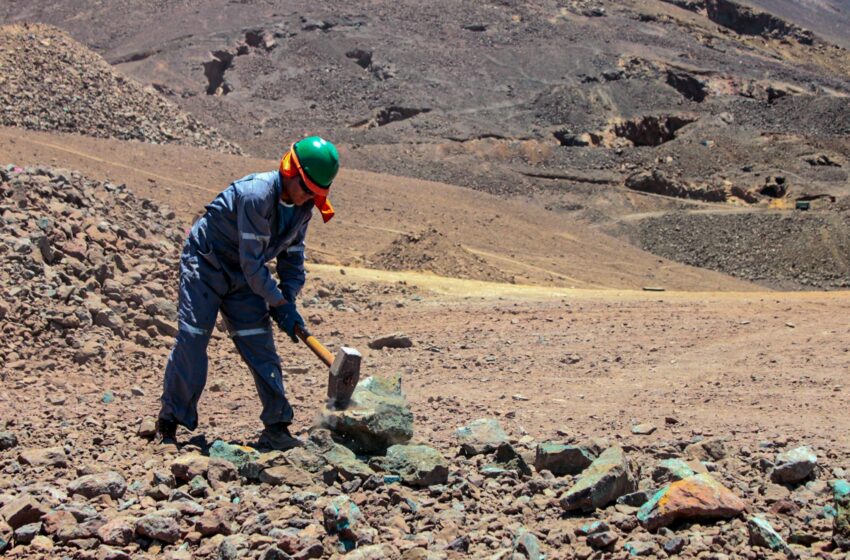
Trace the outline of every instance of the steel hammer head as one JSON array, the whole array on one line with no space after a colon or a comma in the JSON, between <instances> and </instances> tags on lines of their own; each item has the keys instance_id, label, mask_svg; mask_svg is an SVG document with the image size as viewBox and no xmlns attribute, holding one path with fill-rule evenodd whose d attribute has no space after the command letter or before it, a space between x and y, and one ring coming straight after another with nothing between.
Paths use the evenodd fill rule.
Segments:
<instances>
[{"instance_id":1,"label":"steel hammer head","mask_svg":"<svg viewBox=\"0 0 850 560\"><path fill-rule=\"evenodd\" d=\"M343 346L337 352L329 371L328 386L328 407L334 409L345 409L349 404L360 375L361 355L359 351L353 348Z\"/></svg>"}]
</instances>

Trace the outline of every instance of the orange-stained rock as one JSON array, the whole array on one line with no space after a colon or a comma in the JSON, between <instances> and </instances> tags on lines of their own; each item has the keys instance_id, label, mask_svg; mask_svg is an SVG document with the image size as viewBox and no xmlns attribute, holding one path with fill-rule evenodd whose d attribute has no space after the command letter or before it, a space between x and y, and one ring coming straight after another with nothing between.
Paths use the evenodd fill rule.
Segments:
<instances>
[{"instance_id":1,"label":"orange-stained rock","mask_svg":"<svg viewBox=\"0 0 850 560\"><path fill-rule=\"evenodd\" d=\"M676 482L659 490L638 512L637 518L647 530L654 530L682 520L702 520L721 519L735 517L744 512L746 505L739 497L707 474L698 474Z\"/></svg>"}]
</instances>

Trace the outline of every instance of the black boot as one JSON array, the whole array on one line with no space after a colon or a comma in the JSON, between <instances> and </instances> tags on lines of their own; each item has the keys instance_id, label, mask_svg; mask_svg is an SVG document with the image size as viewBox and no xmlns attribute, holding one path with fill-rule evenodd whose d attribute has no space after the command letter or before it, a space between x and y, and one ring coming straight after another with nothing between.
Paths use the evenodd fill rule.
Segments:
<instances>
[{"instance_id":1,"label":"black boot","mask_svg":"<svg viewBox=\"0 0 850 560\"><path fill-rule=\"evenodd\" d=\"M177 425L176 421L159 418L157 422L157 432L154 441L159 444L176 444L176 433Z\"/></svg>"},{"instance_id":2,"label":"black boot","mask_svg":"<svg viewBox=\"0 0 850 560\"><path fill-rule=\"evenodd\" d=\"M285 423L276 423L278 424L267 425L264 429L259 439L258 446L262 448L268 448L274 450L285 451L303 445L301 441L291 435L289 431L289 425Z\"/></svg>"}]
</instances>

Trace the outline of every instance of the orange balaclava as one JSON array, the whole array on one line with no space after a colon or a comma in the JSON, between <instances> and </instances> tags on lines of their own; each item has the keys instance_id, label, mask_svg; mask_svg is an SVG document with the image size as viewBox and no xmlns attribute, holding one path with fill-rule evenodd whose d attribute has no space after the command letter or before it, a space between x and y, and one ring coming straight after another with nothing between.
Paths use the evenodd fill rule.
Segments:
<instances>
[{"instance_id":1,"label":"orange balaclava","mask_svg":"<svg viewBox=\"0 0 850 560\"><path fill-rule=\"evenodd\" d=\"M304 183L313 194L313 200L316 207L320 212L324 223L327 223L334 215L334 210L330 202L327 197L329 193L329 188L324 188L312 181L304 171L298 161L293 145L289 151L282 157L279 170L283 177L290 178L300 175Z\"/></svg>"}]
</instances>

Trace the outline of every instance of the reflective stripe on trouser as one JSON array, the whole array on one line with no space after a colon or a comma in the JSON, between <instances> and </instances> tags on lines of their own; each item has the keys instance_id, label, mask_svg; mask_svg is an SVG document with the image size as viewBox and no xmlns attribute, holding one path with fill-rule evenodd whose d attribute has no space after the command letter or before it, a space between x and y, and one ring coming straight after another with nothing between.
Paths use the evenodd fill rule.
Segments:
<instances>
[{"instance_id":1,"label":"reflective stripe on trouser","mask_svg":"<svg viewBox=\"0 0 850 560\"><path fill-rule=\"evenodd\" d=\"M285 395L279 359L275 350L272 331L269 325L267 305L261 296L254 293L245 285L233 288L215 258L198 254L190 238L181 254L178 308L178 334L166 367L161 410L158 417L175 421L191 430L196 429L198 422L197 405L206 383L208 366L207 347L220 308L237 348L253 375L263 408L261 419L264 424L292 421L293 411Z\"/></svg>"}]
</instances>

